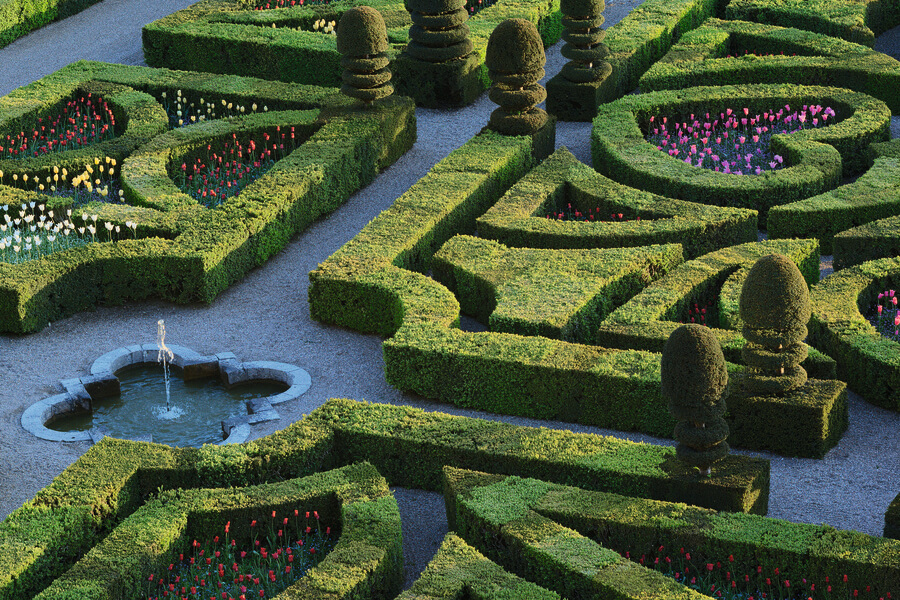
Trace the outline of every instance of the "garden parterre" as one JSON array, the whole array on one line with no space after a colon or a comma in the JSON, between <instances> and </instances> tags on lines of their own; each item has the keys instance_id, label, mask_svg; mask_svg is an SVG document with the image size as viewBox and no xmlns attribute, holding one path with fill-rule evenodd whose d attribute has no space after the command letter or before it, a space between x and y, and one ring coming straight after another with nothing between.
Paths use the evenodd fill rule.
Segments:
<instances>
[{"instance_id":1,"label":"garden parterre","mask_svg":"<svg viewBox=\"0 0 900 600\"><path fill-rule=\"evenodd\" d=\"M215 475L211 481L215 481L218 485L238 483L243 483L240 479L240 473L245 472L245 468L253 468L254 461L251 457L250 462L238 452L238 453L220 458L213 456L205 463L212 468L211 478L215 472ZM428 256L427 251L419 250L424 247L422 244L417 244L407 248L401 248L400 252L404 260L413 265L419 266L427 263ZM446 307L442 308L438 307L438 310L429 314L439 317L437 320L443 320L447 312ZM395 457L389 453L386 457L387 462L382 466L377 467L381 470L385 469ZM281 472L274 476L277 478L286 477L287 473L281 465ZM576 539L569 533L563 533L562 537L567 539ZM424 322L433 321L426 311ZM423 305L426 309L429 298L422 298ZM404 473L407 469L400 468L397 472ZM568 546L561 546L559 551L563 551ZM412 284L416 283L415 278L411 278ZM231 477L238 477L238 480L230 480ZM580 544L580 542L569 542L569 544ZM451 168L451 172L448 176L453 174ZM450 314L452 315L452 304ZM488 176L487 180L492 179Z\"/></svg>"}]
</instances>

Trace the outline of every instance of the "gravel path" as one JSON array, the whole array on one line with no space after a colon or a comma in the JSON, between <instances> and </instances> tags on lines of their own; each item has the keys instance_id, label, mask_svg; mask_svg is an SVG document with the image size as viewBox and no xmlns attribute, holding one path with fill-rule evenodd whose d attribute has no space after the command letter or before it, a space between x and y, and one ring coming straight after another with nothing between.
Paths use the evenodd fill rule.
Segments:
<instances>
[{"instance_id":1,"label":"gravel path","mask_svg":"<svg viewBox=\"0 0 900 600\"><path fill-rule=\"evenodd\" d=\"M165 319L170 343L185 345L205 355L230 350L242 360L272 360L300 365L312 375L312 386L301 401L278 406L283 420L254 427L252 437L264 436L299 418L333 396L413 406L528 425L596 432L669 445L669 441L566 424L482 414L400 393L384 381L380 338L322 325L310 319L307 302L308 273L342 245L450 151L468 140L484 125L493 106L485 96L468 108L450 111L417 110L419 140L414 148L342 207L298 236L285 250L224 293L211 305L176 305L155 301L116 307L104 307L57 322L38 333L20 337L0 336L0 473L2 477L0 519L27 500L90 447L86 443L59 444L38 440L21 428L19 420L26 406L58 391L59 379L86 374L92 361L103 353L128 344L155 342L156 320ZM770 516L798 522L823 523L880 536L886 506L900 489L900 414L872 407L851 393L849 431L824 460L790 459L761 454L772 460ZM0 93L4 94L80 58L140 64L140 25L190 4L182 0L106 0L80 14L46 27L0 50ZM447 529L441 496L433 493L396 489L403 520L408 583L415 578L434 553ZM557 145L565 145L582 161L589 162L589 124L559 123ZM608 2L607 27L617 22L641 0ZM549 52L547 70L554 74L562 65L558 44Z\"/></svg>"}]
</instances>

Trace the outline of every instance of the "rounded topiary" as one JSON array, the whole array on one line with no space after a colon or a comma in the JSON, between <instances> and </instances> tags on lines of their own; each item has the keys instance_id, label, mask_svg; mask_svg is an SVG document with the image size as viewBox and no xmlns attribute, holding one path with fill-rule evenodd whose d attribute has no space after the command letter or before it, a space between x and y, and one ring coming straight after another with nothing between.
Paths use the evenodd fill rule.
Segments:
<instances>
[{"instance_id":1,"label":"rounded topiary","mask_svg":"<svg viewBox=\"0 0 900 600\"><path fill-rule=\"evenodd\" d=\"M530 21L523 19L509 19L496 26L489 39L485 59L493 84L489 93L489 98L500 106L490 115L489 128L506 135L531 135L547 124L548 114L535 106L546 98L546 91L538 82L544 75L545 54L542 41L536 28Z\"/></svg>"},{"instance_id":2,"label":"rounded topiary","mask_svg":"<svg viewBox=\"0 0 900 600\"><path fill-rule=\"evenodd\" d=\"M410 41L405 50L406 54L421 61L437 63L460 59L470 54L473 50L473 45L469 37L469 28L467 24L468 14L465 8L465 0L407 0L407 7L413 23L409 31Z\"/></svg>"},{"instance_id":3,"label":"rounded topiary","mask_svg":"<svg viewBox=\"0 0 900 600\"><path fill-rule=\"evenodd\" d=\"M742 391L749 395L767 395L787 392L806 383L807 379L806 371L798 365L807 357L808 349L802 341L806 336L811 309L807 284L796 265L784 255L772 254L759 259L752 267L744 283L739 303L740 317L744 324L742 332L747 341L742 353L743 359L752 370L740 378Z\"/></svg>"},{"instance_id":4,"label":"rounded topiary","mask_svg":"<svg viewBox=\"0 0 900 600\"><path fill-rule=\"evenodd\" d=\"M676 329L669 337L664 347L661 362L662 395L667 401L671 412L678 422L673 433L677 443L676 456L685 463L698 468L705 474L709 474L709 466L728 455L729 449L727 442L728 426L723 417L726 409L724 395L729 381L724 357L718 340L708 327L697 324L687 324Z\"/></svg>"},{"instance_id":5,"label":"rounded topiary","mask_svg":"<svg viewBox=\"0 0 900 600\"><path fill-rule=\"evenodd\" d=\"M567 43L563 46L561 54L570 61L562 67L561 74L564 78L575 83L599 82L604 80L612 73L612 66L603 59L608 58L610 53L608 47L602 43L606 33L601 27L604 21L602 14L605 8L605 0L561 0L561 10L564 16L562 22L564 28L562 39Z\"/></svg>"},{"instance_id":6,"label":"rounded topiary","mask_svg":"<svg viewBox=\"0 0 900 600\"><path fill-rule=\"evenodd\" d=\"M391 72L387 67L389 62L386 52L388 45L386 28L382 15L375 9L365 5L348 9L341 17L337 27L337 49L343 56L341 64L344 68L341 92L348 96L361 100L367 103L392 95Z\"/></svg>"}]
</instances>

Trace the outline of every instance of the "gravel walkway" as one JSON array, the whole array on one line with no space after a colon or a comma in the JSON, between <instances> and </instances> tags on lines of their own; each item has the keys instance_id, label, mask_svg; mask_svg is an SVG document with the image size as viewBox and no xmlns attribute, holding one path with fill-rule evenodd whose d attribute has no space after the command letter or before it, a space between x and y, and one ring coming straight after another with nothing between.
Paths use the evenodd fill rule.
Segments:
<instances>
[{"instance_id":1,"label":"gravel walkway","mask_svg":"<svg viewBox=\"0 0 900 600\"><path fill-rule=\"evenodd\" d=\"M90 447L85 443L61 444L38 440L21 428L19 420L26 406L58 391L59 379L86 374L95 357L126 344L155 342L156 320L165 318L169 343L185 345L203 354L232 350L240 360L272 360L300 365L312 375L312 387L300 401L277 407L284 420L254 427L252 437L264 436L299 418L333 396L414 406L529 425L587 431L664 444L671 442L566 424L486 415L400 393L384 381L380 338L322 325L310 319L307 301L308 272L340 247L450 151L468 140L484 125L493 106L485 96L472 106L452 111L418 110L418 142L413 149L334 213L297 237L285 250L224 293L211 305L181 306L155 301L116 307L104 307L57 322L38 333L20 337L0 336L0 433L0 519L31 497ZM878 409L851 395L850 407L851 425L841 442L824 460L790 459L766 455L772 462L770 516L798 522L823 523L880 536L885 508L900 489L900 414ZM50 25L0 50L0 95L81 58L140 64L140 25L190 4L182 0L107 0L69 19ZM447 530L443 504L438 494L396 489L403 519L408 584L430 559ZM589 124L559 123L557 141L568 148L582 161L589 162ZM641 0L608 2L607 27L617 22ZM547 71L554 74L562 65L558 44L549 53Z\"/></svg>"}]
</instances>

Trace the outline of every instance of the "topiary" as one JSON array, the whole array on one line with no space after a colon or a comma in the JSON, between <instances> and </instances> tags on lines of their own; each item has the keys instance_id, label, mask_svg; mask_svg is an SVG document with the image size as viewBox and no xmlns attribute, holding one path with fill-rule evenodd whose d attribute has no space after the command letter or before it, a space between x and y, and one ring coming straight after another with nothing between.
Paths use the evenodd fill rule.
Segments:
<instances>
[{"instance_id":1,"label":"topiary","mask_svg":"<svg viewBox=\"0 0 900 600\"><path fill-rule=\"evenodd\" d=\"M605 8L605 0L561 0L561 8L563 15L562 24L564 28L562 39L566 42L561 52L564 57L571 60L562 67L561 76L574 83L583 83L603 81L612 73L612 66L604 60L610 55L608 47L602 43L606 33L601 27L604 21L602 14Z\"/></svg>"},{"instance_id":2,"label":"topiary","mask_svg":"<svg viewBox=\"0 0 900 600\"><path fill-rule=\"evenodd\" d=\"M703 474L709 475L711 465L728 455L729 447L726 441L729 431L728 426L723 417L726 409L724 394L729 380L724 357L718 340L708 327L697 324L686 324L675 330L669 337L664 347L661 362L662 396L668 401L669 409L677 421L673 435L677 441L676 456L685 463L699 468Z\"/></svg>"},{"instance_id":3,"label":"topiary","mask_svg":"<svg viewBox=\"0 0 900 600\"><path fill-rule=\"evenodd\" d=\"M463 58L473 52L473 44L469 39L468 14L465 8L465 0L408 0L407 7L413 23L409 30L410 40L404 52L411 57L427 62L444 62Z\"/></svg>"},{"instance_id":4,"label":"topiary","mask_svg":"<svg viewBox=\"0 0 900 600\"><path fill-rule=\"evenodd\" d=\"M748 395L768 395L787 392L806 383L808 374L799 364L807 358L808 348L802 341L807 336L807 324L811 315L808 287L796 265L784 255L772 254L759 259L752 267L744 283L739 303L740 316L744 324L742 334L748 340L742 352L745 363L753 370L739 377L741 390Z\"/></svg>"},{"instance_id":5,"label":"topiary","mask_svg":"<svg viewBox=\"0 0 900 600\"><path fill-rule=\"evenodd\" d=\"M386 52L388 45L386 28L382 15L375 9L365 5L348 9L341 17L337 27L337 49L343 56L341 64L344 68L341 92L348 96L361 100L367 103L392 95L391 72L387 67L389 62Z\"/></svg>"},{"instance_id":6,"label":"topiary","mask_svg":"<svg viewBox=\"0 0 900 600\"><path fill-rule=\"evenodd\" d=\"M491 113L489 128L506 135L531 135L543 127L548 121L547 113L535 106L546 98L546 91L538 82L544 75L545 54L542 41L536 28L530 21L523 19L509 19L500 23L491 34L488 43L485 60L493 84L489 92L489 98L500 106Z\"/></svg>"}]
</instances>

